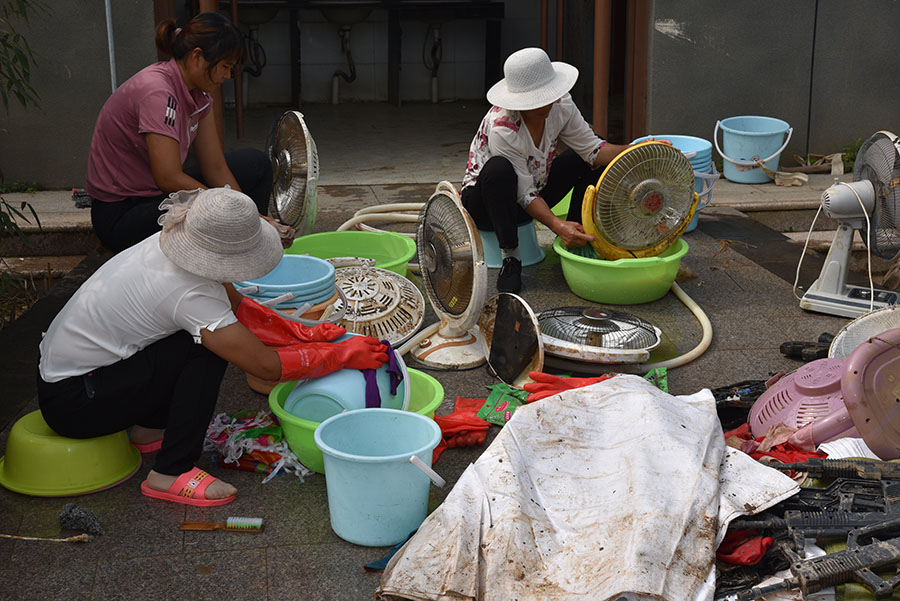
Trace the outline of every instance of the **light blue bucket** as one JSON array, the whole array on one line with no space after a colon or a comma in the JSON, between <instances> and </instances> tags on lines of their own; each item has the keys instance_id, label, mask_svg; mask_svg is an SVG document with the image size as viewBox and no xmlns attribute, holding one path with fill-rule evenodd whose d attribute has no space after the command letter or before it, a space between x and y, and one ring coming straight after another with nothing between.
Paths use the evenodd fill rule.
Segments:
<instances>
[{"instance_id":1,"label":"light blue bucket","mask_svg":"<svg viewBox=\"0 0 900 601\"><path fill-rule=\"evenodd\" d=\"M667 140L671 142L672 146L683 152L694 166L696 161L701 163L711 159L711 155L712 145L710 141L698 137L683 135L655 134L651 136L644 136L633 141L634 144L649 140L651 137L658 140Z\"/></svg>"},{"instance_id":2,"label":"light blue bucket","mask_svg":"<svg viewBox=\"0 0 900 601\"><path fill-rule=\"evenodd\" d=\"M656 134L651 136L646 136L636 139L631 143L636 144L651 139L670 141L673 147L681 151L689 160L694 171L695 191L700 196L697 209L685 232L693 231L698 225L699 211L709 204L714 183L719 178L719 174L712 162L712 142L698 137L684 135Z\"/></svg>"},{"instance_id":3,"label":"light blue bucket","mask_svg":"<svg viewBox=\"0 0 900 601\"><path fill-rule=\"evenodd\" d=\"M780 119L762 116L739 116L724 119L716 123L713 139L717 150L724 160L723 169L726 179L738 183L766 183L772 180L756 163L761 160L767 169L777 172L780 155L789 143L792 133L792 129L787 122ZM718 131L721 127L723 134L723 143L724 151L718 146Z\"/></svg>"},{"instance_id":4,"label":"light blue bucket","mask_svg":"<svg viewBox=\"0 0 900 601\"><path fill-rule=\"evenodd\" d=\"M347 542L367 546L392 546L403 541L420 526L426 517L431 481L440 486L444 483L430 468L434 449L441 439L441 430L434 420L418 413L382 408L372 408L340 413L322 422L314 432L314 442L323 453L331 525L335 533Z\"/></svg>"}]
</instances>

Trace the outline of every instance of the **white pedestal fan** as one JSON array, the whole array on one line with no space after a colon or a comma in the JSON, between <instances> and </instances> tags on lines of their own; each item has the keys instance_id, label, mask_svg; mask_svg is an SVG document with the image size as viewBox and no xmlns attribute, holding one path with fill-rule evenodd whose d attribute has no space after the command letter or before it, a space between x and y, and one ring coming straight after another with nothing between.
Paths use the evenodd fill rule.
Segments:
<instances>
[{"instance_id":1,"label":"white pedestal fan","mask_svg":"<svg viewBox=\"0 0 900 601\"><path fill-rule=\"evenodd\" d=\"M425 286L426 295L439 320L418 334L401 348L401 354L409 351L416 360L430 367L445 369L461 369L479 366L486 361L478 322L485 304L487 273L481 240L474 223L462 204L453 185L445 181L438 184L435 191L422 208L417 224L417 249L420 273Z\"/></svg>"},{"instance_id":2,"label":"white pedestal fan","mask_svg":"<svg viewBox=\"0 0 900 601\"><path fill-rule=\"evenodd\" d=\"M838 221L839 225L819 276L799 301L802 309L823 313L854 318L869 311L897 304L900 296L895 292L849 285L847 279L854 232L858 229L869 251L882 258L894 259L900 251L900 160L900 140L890 132L880 131L865 141L858 152L854 167L852 183L839 182L827 189L822 195L822 208L828 216Z\"/></svg>"}]
</instances>

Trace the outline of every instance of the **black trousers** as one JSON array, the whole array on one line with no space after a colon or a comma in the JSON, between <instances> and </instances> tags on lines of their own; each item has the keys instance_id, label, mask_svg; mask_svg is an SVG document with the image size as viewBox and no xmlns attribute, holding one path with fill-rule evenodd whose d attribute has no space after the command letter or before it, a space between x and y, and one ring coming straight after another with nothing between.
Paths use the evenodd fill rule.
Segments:
<instances>
[{"instance_id":1,"label":"black trousers","mask_svg":"<svg viewBox=\"0 0 900 601\"><path fill-rule=\"evenodd\" d=\"M114 202L92 201L91 216L93 228L104 247L113 252L119 252L145 239L161 229L158 223L158 218L163 212L159 210L158 204L169 195L164 194L151 197L132 197ZM225 155L226 161L230 169L242 191L254 200L261 215L267 215L273 182L272 163L263 151L247 148L230 152ZM184 172L206 185L198 166L186 168Z\"/></svg>"},{"instance_id":2,"label":"black trousers","mask_svg":"<svg viewBox=\"0 0 900 601\"><path fill-rule=\"evenodd\" d=\"M74 376L55 383L47 383L38 375L38 401L45 421L58 434L72 438L89 438L118 432L135 425L166 430L162 447L157 455L153 469L159 473L176 476L190 470L200 456L208 425L213 414L227 362L195 342L189 333L180 331L145 348L129 358L80 376Z\"/></svg>"},{"instance_id":3,"label":"black trousers","mask_svg":"<svg viewBox=\"0 0 900 601\"><path fill-rule=\"evenodd\" d=\"M500 249L513 249L518 247L517 227L533 219L517 202L518 178L510 161L503 156L493 156L484 164L475 184L464 189L461 195L462 203L479 229L496 232ZM551 164L547 184L539 193L551 208L560 202L571 189L572 193L567 220L581 223L581 209L584 193L588 185L595 184L603 168L593 169L570 148L556 157Z\"/></svg>"}]
</instances>

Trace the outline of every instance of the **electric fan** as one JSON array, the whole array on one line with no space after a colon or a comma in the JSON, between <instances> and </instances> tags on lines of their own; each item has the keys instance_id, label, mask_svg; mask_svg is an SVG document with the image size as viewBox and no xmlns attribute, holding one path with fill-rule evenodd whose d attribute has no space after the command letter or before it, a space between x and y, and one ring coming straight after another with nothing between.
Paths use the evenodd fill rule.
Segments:
<instances>
[{"instance_id":1,"label":"electric fan","mask_svg":"<svg viewBox=\"0 0 900 601\"><path fill-rule=\"evenodd\" d=\"M537 316L545 352L556 356L579 361L608 364L631 363L640 363L649 360L650 351L660 344L660 331L647 321L625 312L601 307L579 306L568 306L544 311Z\"/></svg>"},{"instance_id":2,"label":"electric fan","mask_svg":"<svg viewBox=\"0 0 900 601\"><path fill-rule=\"evenodd\" d=\"M843 406L826 417L807 424L792 435L788 442L800 448L814 448L817 444L836 438L851 436L854 428L864 440L866 444L880 459L889 460L900 458L900 418L898 414L897 389L893 383L900 381L900 328L895 328L871 337L859 346L844 360L832 359L843 363L840 382Z\"/></svg>"},{"instance_id":3,"label":"electric fan","mask_svg":"<svg viewBox=\"0 0 900 601\"><path fill-rule=\"evenodd\" d=\"M445 369L460 369L478 366L486 361L479 330L477 324L485 302L487 273L481 240L474 223L462 205L457 192L450 182L441 182L422 208L418 218L416 235L419 266L427 297L439 320L412 340L418 343L408 349L414 358L427 366Z\"/></svg>"},{"instance_id":4,"label":"electric fan","mask_svg":"<svg viewBox=\"0 0 900 601\"><path fill-rule=\"evenodd\" d=\"M900 140L891 132L881 131L873 135L862 144L856 157L852 183L838 182L824 191L821 202L823 210L839 224L818 279L810 286L799 302L802 309L852 318L874 309L897 304L899 295L894 292L848 285L847 276L854 231L859 229L863 241L871 252L880 257L888 259L895 258L900 248Z\"/></svg>"},{"instance_id":5,"label":"electric fan","mask_svg":"<svg viewBox=\"0 0 900 601\"><path fill-rule=\"evenodd\" d=\"M609 260L657 256L674 243L687 228L696 211L699 198L694 189L693 167L685 155L670 145L655 141L648 141L629 147L609 163L595 186L588 186L582 207L582 221L585 232L595 236L592 246L601 258Z\"/></svg>"},{"instance_id":6,"label":"electric fan","mask_svg":"<svg viewBox=\"0 0 900 601\"><path fill-rule=\"evenodd\" d=\"M900 305L891 305L866 313L847 323L842 327L831 341L828 351L828 358L846 358L862 343L881 332L900 327Z\"/></svg>"},{"instance_id":7,"label":"electric fan","mask_svg":"<svg viewBox=\"0 0 900 601\"><path fill-rule=\"evenodd\" d=\"M286 111L273 126L267 141L267 153L271 161L273 170L273 190L269 208L270 216L293 228L298 236L311 233L315 223L317 210L317 186L319 174L319 166L317 148L301 113L297 111Z\"/></svg>"},{"instance_id":8,"label":"electric fan","mask_svg":"<svg viewBox=\"0 0 900 601\"><path fill-rule=\"evenodd\" d=\"M412 336L423 324L425 309L425 301L419 289L404 277L391 271L375 267L352 266L335 269L335 283L345 296L334 305L338 311L346 305L346 313L337 323L348 331L388 341L394 346L400 345Z\"/></svg>"},{"instance_id":9,"label":"electric fan","mask_svg":"<svg viewBox=\"0 0 900 601\"><path fill-rule=\"evenodd\" d=\"M824 418L844 409L844 402L841 390L841 382L844 364L843 359L824 358L809 362L793 372L782 376L773 378L766 383L766 389L752 406L748 418L751 431L754 437L765 436L771 426L782 424L797 429ZM854 430L840 436L859 436Z\"/></svg>"}]
</instances>

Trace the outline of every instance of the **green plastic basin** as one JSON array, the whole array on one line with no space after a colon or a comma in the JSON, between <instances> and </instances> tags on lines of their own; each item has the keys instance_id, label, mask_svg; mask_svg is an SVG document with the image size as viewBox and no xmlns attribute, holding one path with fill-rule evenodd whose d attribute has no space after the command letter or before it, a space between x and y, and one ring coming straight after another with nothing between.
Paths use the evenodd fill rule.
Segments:
<instances>
[{"instance_id":1,"label":"green plastic basin","mask_svg":"<svg viewBox=\"0 0 900 601\"><path fill-rule=\"evenodd\" d=\"M612 261L598 259L589 245L580 249L567 249L558 237L553 244L554 251L559 255L564 277L572 292L584 299L599 303L628 305L651 302L665 295L674 281L682 258L689 250L688 244L680 238L660 255L653 257L620 259Z\"/></svg>"},{"instance_id":2,"label":"green plastic basin","mask_svg":"<svg viewBox=\"0 0 900 601\"><path fill-rule=\"evenodd\" d=\"M311 234L295 239L291 247L285 250L285 254L305 254L324 259L343 257L360 257L374 259L376 267L388 270L407 277L407 264L416 254L416 245L413 239L402 234L390 232L348 231L336 231Z\"/></svg>"},{"instance_id":3,"label":"green plastic basin","mask_svg":"<svg viewBox=\"0 0 900 601\"><path fill-rule=\"evenodd\" d=\"M135 473L141 464L140 452L130 444L127 432L123 431L108 435L85 439L76 439L60 436L47 425L40 411L36 410L25 415L12 426L6 445L6 453L0 460L0 484L10 490L27 495L53 497L85 494L109 488L126 480Z\"/></svg>"},{"instance_id":4,"label":"green plastic basin","mask_svg":"<svg viewBox=\"0 0 900 601\"><path fill-rule=\"evenodd\" d=\"M303 465L318 473L324 473L324 463L322 452L314 443L314 433L320 422L315 422L297 417L285 411L284 404L297 382L283 382L276 385L269 394L269 407L281 423L285 439L289 447ZM444 399L444 391L440 382L430 375L416 369L408 368L410 389L410 397L408 410L433 418L435 411Z\"/></svg>"}]
</instances>

